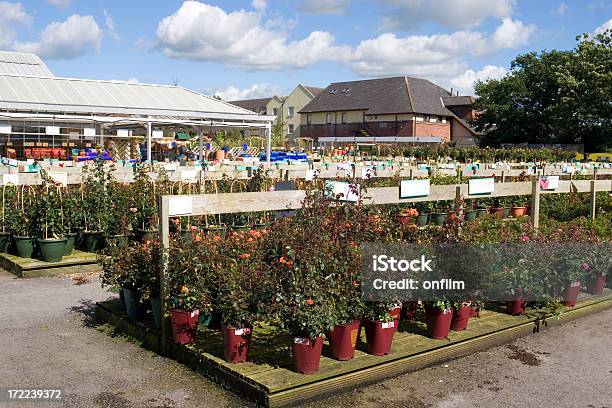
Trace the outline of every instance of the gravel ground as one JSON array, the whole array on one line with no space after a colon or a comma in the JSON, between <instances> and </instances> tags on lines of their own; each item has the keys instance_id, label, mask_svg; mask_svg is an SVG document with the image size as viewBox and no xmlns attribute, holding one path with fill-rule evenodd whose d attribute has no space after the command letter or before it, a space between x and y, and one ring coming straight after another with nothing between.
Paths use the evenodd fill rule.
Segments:
<instances>
[{"instance_id":1,"label":"gravel ground","mask_svg":"<svg viewBox=\"0 0 612 408\"><path fill-rule=\"evenodd\" d=\"M252 405L171 360L157 356L125 338L111 336L102 328L93 326L92 315L95 302L109 297L96 280L85 283L68 278L47 278L19 280L0 270L0 387L60 388L65 391L64 400L59 404L34 403L30 404L0 403L0 407L92 407L114 408L161 407L239 407ZM521 339L513 343L412 373L308 405L313 408L342 406L399 408L450 407L612 407L612 309L601 313Z\"/></svg>"}]
</instances>

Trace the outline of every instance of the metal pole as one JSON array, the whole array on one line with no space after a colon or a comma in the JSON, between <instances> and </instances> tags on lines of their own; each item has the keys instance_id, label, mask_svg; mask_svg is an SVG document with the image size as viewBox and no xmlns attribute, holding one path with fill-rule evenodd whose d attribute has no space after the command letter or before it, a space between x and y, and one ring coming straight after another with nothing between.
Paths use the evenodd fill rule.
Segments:
<instances>
[{"instance_id":1,"label":"metal pole","mask_svg":"<svg viewBox=\"0 0 612 408\"><path fill-rule=\"evenodd\" d=\"M150 122L147 122L147 162L150 163L152 162L152 122L148 121Z\"/></svg>"},{"instance_id":2,"label":"metal pole","mask_svg":"<svg viewBox=\"0 0 612 408\"><path fill-rule=\"evenodd\" d=\"M169 240L169 198L165 196L160 196L158 202L159 226L161 260L160 271L160 284L161 322L161 336L162 340L160 350L160 354L165 355L169 355L169 341L171 337L171 327L169 319L166 312L167 284L167 276L168 254L170 245Z\"/></svg>"},{"instance_id":3,"label":"metal pole","mask_svg":"<svg viewBox=\"0 0 612 408\"><path fill-rule=\"evenodd\" d=\"M204 132L202 127L200 127L199 132L199 158L202 163L204 161L203 142L203 136Z\"/></svg>"}]
</instances>

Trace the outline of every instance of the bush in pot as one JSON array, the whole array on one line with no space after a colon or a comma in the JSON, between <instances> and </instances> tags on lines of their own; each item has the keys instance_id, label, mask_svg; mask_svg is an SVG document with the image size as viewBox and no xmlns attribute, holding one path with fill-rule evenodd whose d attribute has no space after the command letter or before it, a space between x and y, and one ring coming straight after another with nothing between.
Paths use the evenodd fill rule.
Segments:
<instances>
[{"instance_id":1,"label":"bush in pot","mask_svg":"<svg viewBox=\"0 0 612 408\"><path fill-rule=\"evenodd\" d=\"M141 302L149 300L151 307L152 315L154 323L157 328L161 328L161 321L162 317L161 312L160 285L161 250L160 245L158 240L154 241L147 241L138 245L139 249L135 254L134 264L139 266L141 274ZM115 252L120 252L113 250L111 245L109 250ZM128 244L126 243L121 250L125 249Z\"/></svg>"},{"instance_id":2,"label":"bush in pot","mask_svg":"<svg viewBox=\"0 0 612 408\"><path fill-rule=\"evenodd\" d=\"M14 204L17 198L17 188L13 185L4 185L2 188L2 217L1 221L2 227L0 233L0 253L8 253L9 247L11 242L10 221L10 209Z\"/></svg>"},{"instance_id":3,"label":"bush in pot","mask_svg":"<svg viewBox=\"0 0 612 408\"><path fill-rule=\"evenodd\" d=\"M131 231L132 224L135 218L135 206L132 189L128 184L120 183L119 184L114 177L108 184L108 193L110 197L111 204L107 211L107 215L108 221L105 232L107 242L116 248L120 249L126 246L128 242L128 236ZM156 239L150 239L151 242Z\"/></svg>"},{"instance_id":4,"label":"bush in pot","mask_svg":"<svg viewBox=\"0 0 612 408\"><path fill-rule=\"evenodd\" d=\"M140 308L142 290L144 286L143 272L138 257L141 252L141 248L137 245L133 245L125 248L121 251L112 252L107 249L99 253L98 260L102 266L102 272L100 278L103 287L108 286L118 291L122 294L125 305L128 318L132 320L138 320L141 316L141 306Z\"/></svg>"},{"instance_id":5,"label":"bush in pot","mask_svg":"<svg viewBox=\"0 0 612 408\"><path fill-rule=\"evenodd\" d=\"M62 186L49 177L44 170L40 172L43 185L36 199L36 216L39 221L38 242L42 260L46 262L60 262L64 256L67 239L65 236L65 229L63 211L62 194Z\"/></svg>"},{"instance_id":6,"label":"bush in pot","mask_svg":"<svg viewBox=\"0 0 612 408\"><path fill-rule=\"evenodd\" d=\"M134 206L129 208L134 215L133 223L132 225L136 240L140 241L153 240L153 236L157 234L158 225L157 202L158 196L171 192L168 176L163 169L159 169L154 180L151 174L154 169L148 165L143 165L136 169L134 181L131 186Z\"/></svg>"},{"instance_id":7,"label":"bush in pot","mask_svg":"<svg viewBox=\"0 0 612 408\"><path fill-rule=\"evenodd\" d=\"M381 356L390 353L394 334L396 331L399 320L392 312L398 302L383 302L367 301L364 306L364 324L368 349L369 353L377 356Z\"/></svg>"},{"instance_id":8,"label":"bush in pot","mask_svg":"<svg viewBox=\"0 0 612 408\"><path fill-rule=\"evenodd\" d=\"M78 243L77 240L80 233L84 230L83 224L84 220L83 207L83 203L80 188L69 186L66 190L64 195L62 204L64 217L65 233L67 240L64 253L65 256L72 254L73 250Z\"/></svg>"},{"instance_id":9,"label":"bush in pot","mask_svg":"<svg viewBox=\"0 0 612 408\"><path fill-rule=\"evenodd\" d=\"M104 160L96 158L92 164L83 168L83 182L81 186L81 192L83 199L84 229L83 234L83 249L88 252L95 252L102 249L104 245L104 233L107 228L109 220L108 215L108 209L111 208L112 203L107 186L112 182L114 166L107 167Z\"/></svg>"},{"instance_id":10,"label":"bush in pot","mask_svg":"<svg viewBox=\"0 0 612 408\"><path fill-rule=\"evenodd\" d=\"M19 186L16 198L8 212L8 220L9 228L13 235L18 256L24 258L32 258L36 241L36 209L35 205L36 193L32 186Z\"/></svg>"}]
</instances>

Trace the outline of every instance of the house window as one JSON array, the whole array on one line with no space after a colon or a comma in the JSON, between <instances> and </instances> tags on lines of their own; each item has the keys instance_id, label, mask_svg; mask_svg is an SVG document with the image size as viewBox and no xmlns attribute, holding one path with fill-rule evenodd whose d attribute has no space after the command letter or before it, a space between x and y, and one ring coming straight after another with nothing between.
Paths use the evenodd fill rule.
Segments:
<instances>
[{"instance_id":1,"label":"house window","mask_svg":"<svg viewBox=\"0 0 612 408\"><path fill-rule=\"evenodd\" d=\"M307 114L307 125L311 125L312 123L312 114Z\"/></svg>"},{"instance_id":2,"label":"house window","mask_svg":"<svg viewBox=\"0 0 612 408\"><path fill-rule=\"evenodd\" d=\"M288 127L288 134L293 134L294 132L294 126L293 124L289 124Z\"/></svg>"},{"instance_id":3,"label":"house window","mask_svg":"<svg viewBox=\"0 0 612 408\"><path fill-rule=\"evenodd\" d=\"M447 118L445 117L441 117L441 121L442 123L446 123L447 122Z\"/></svg>"},{"instance_id":4,"label":"house window","mask_svg":"<svg viewBox=\"0 0 612 408\"><path fill-rule=\"evenodd\" d=\"M347 113L345 112L344 111L341 115L341 122L342 124L346 124L347 122Z\"/></svg>"},{"instance_id":5,"label":"house window","mask_svg":"<svg viewBox=\"0 0 612 408\"><path fill-rule=\"evenodd\" d=\"M417 116L416 119L416 121L422 121L420 122L424 121L424 118L423 117Z\"/></svg>"},{"instance_id":6,"label":"house window","mask_svg":"<svg viewBox=\"0 0 612 408\"><path fill-rule=\"evenodd\" d=\"M273 115L276 116L278 115L278 108L273 108Z\"/></svg>"},{"instance_id":7,"label":"house window","mask_svg":"<svg viewBox=\"0 0 612 408\"><path fill-rule=\"evenodd\" d=\"M432 116L429 118L429 122L437 122L437 118L436 116Z\"/></svg>"},{"instance_id":8,"label":"house window","mask_svg":"<svg viewBox=\"0 0 612 408\"><path fill-rule=\"evenodd\" d=\"M326 116L326 124L331 124L332 122L332 115L331 113L327 113Z\"/></svg>"},{"instance_id":9,"label":"house window","mask_svg":"<svg viewBox=\"0 0 612 408\"><path fill-rule=\"evenodd\" d=\"M288 107L288 117L290 118L294 116L294 107Z\"/></svg>"}]
</instances>

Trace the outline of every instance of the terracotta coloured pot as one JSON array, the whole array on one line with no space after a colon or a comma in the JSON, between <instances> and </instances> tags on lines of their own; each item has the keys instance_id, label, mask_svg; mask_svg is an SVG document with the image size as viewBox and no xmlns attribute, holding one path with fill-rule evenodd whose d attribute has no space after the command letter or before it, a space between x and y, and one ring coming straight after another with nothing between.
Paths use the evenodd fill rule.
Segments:
<instances>
[{"instance_id":1,"label":"terracotta coloured pot","mask_svg":"<svg viewBox=\"0 0 612 408\"><path fill-rule=\"evenodd\" d=\"M378 356L388 355L391 350L393 336L396 330L397 322L396 320L389 322L381 322L366 320L364 324L366 335L366 339L369 353Z\"/></svg>"},{"instance_id":2,"label":"terracotta coloured pot","mask_svg":"<svg viewBox=\"0 0 612 408\"><path fill-rule=\"evenodd\" d=\"M352 323L347 325L336 325L329 335L329 339L333 356L338 360L344 361L352 359L354 356L358 335L360 322L357 320Z\"/></svg>"},{"instance_id":3,"label":"terracotta coloured pot","mask_svg":"<svg viewBox=\"0 0 612 408\"><path fill-rule=\"evenodd\" d=\"M574 307L576 303L578 295L581 290L581 286L580 282L572 282L570 286L565 289L563 293L563 302L564 306L569 307Z\"/></svg>"},{"instance_id":4,"label":"terracotta coloured pot","mask_svg":"<svg viewBox=\"0 0 612 408\"><path fill-rule=\"evenodd\" d=\"M432 307L426 307L427 328L428 335L434 339L444 339L448 337L451 325L453 313L452 309L443 309Z\"/></svg>"},{"instance_id":5,"label":"terracotta coloured pot","mask_svg":"<svg viewBox=\"0 0 612 408\"><path fill-rule=\"evenodd\" d=\"M588 292L594 295L600 295L602 294L606 284L606 274L600 274L600 275L593 277L591 277L587 285L587 288Z\"/></svg>"},{"instance_id":6,"label":"terracotta coloured pot","mask_svg":"<svg viewBox=\"0 0 612 408\"><path fill-rule=\"evenodd\" d=\"M189 311L174 309L170 310L171 318L171 323L174 341L179 344L188 344L194 342L195 338L199 315L199 310Z\"/></svg>"},{"instance_id":7,"label":"terracotta coloured pot","mask_svg":"<svg viewBox=\"0 0 612 408\"><path fill-rule=\"evenodd\" d=\"M221 329L224 342L224 356L226 361L232 363L240 363L248 361L248 355L251 341L252 329L248 328L237 329L235 328L222 325Z\"/></svg>"},{"instance_id":8,"label":"terracotta coloured pot","mask_svg":"<svg viewBox=\"0 0 612 408\"><path fill-rule=\"evenodd\" d=\"M321 336L320 336L313 340L305 338L295 337L292 340L291 347L295 370L299 373L306 374L313 374L317 372L319 368L321 354L322 352L323 340Z\"/></svg>"},{"instance_id":9,"label":"terracotta coloured pot","mask_svg":"<svg viewBox=\"0 0 612 408\"><path fill-rule=\"evenodd\" d=\"M516 207L512 206L510 210L510 214L513 218L517 218L526 215L526 207Z\"/></svg>"},{"instance_id":10,"label":"terracotta coloured pot","mask_svg":"<svg viewBox=\"0 0 612 408\"><path fill-rule=\"evenodd\" d=\"M462 331L467 329L469 318L472 310L471 305L462 305L457 312L455 309L453 312L451 324L451 330L456 331Z\"/></svg>"}]
</instances>

